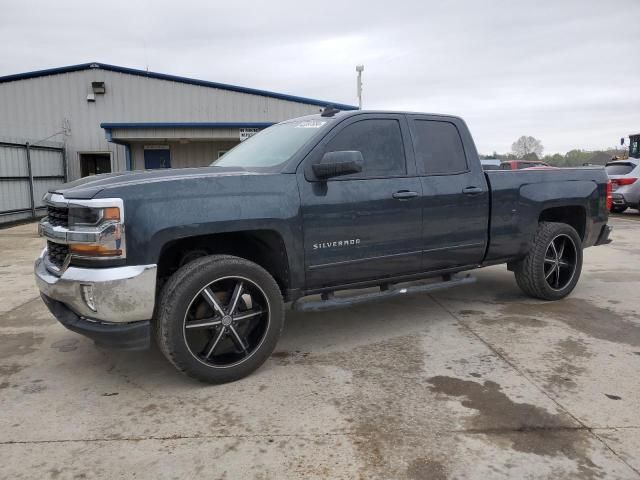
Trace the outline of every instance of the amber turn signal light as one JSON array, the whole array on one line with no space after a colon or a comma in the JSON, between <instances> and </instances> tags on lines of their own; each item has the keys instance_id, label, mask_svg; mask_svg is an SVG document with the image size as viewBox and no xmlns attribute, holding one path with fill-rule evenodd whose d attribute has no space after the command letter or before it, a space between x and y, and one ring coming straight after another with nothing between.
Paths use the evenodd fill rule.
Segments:
<instances>
[{"instance_id":1,"label":"amber turn signal light","mask_svg":"<svg viewBox=\"0 0 640 480\"><path fill-rule=\"evenodd\" d=\"M120 213L119 208L115 207L107 207L103 209L103 213L102 218L104 220L120 220Z\"/></svg>"},{"instance_id":2,"label":"amber turn signal light","mask_svg":"<svg viewBox=\"0 0 640 480\"><path fill-rule=\"evenodd\" d=\"M88 244L70 244L69 247L71 253L79 255L88 256L94 256L105 257L118 256L122 255L122 250L118 249L110 249L100 245ZM117 208L114 210L118 210Z\"/></svg>"}]
</instances>

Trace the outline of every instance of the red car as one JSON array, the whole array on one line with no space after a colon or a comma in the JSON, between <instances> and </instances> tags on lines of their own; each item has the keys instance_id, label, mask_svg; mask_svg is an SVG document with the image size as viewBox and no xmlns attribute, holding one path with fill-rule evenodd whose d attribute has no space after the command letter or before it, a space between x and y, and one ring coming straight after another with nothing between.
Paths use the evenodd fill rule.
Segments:
<instances>
[{"instance_id":1,"label":"red car","mask_svg":"<svg viewBox=\"0 0 640 480\"><path fill-rule=\"evenodd\" d=\"M500 168L502 170L517 170L529 168L534 167L551 167L547 163L540 161L518 160L508 160L510 161L505 161L501 163Z\"/></svg>"}]
</instances>

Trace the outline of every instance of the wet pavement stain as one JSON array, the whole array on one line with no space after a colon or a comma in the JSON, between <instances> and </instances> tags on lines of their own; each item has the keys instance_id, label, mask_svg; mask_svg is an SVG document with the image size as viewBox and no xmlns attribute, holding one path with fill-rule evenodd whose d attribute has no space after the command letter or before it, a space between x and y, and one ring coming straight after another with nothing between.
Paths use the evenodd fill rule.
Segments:
<instances>
[{"instance_id":1,"label":"wet pavement stain","mask_svg":"<svg viewBox=\"0 0 640 480\"><path fill-rule=\"evenodd\" d=\"M4 359L16 356L23 356L35 352L44 339L43 335L30 332L25 332L23 333L4 333L0 335L0 359Z\"/></svg>"},{"instance_id":2,"label":"wet pavement stain","mask_svg":"<svg viewBox=\"0 0 640 480\"><path fill-rule=\"evenodd\" d=\"M444 451L452 452L456 449L451 436L438 434L451 426L446 416L434 413L429 385L425 383L424 370L424 353L421 347L421 335L410 335L392 338L356 347L347 351L316 354L287 356L285 365L311 365L315 368L326 366L350 372L350 387L339 397L329 392L332 403L354 435L353 444L361 469L359 478L391 478L395 479L412 478L445 478L446 463L427 465L425 459ZM433 476L416 476L423 468L431 471ZM429 452L429 445L433 445L433 450Z\"/></svg>"},{"instance_id":3,"label":"wet pavement stain","mask_svg":"<svg viewBox=\"0 0 640 480\"><path fill-rule=\"evenodd\" d=\"M0 315L0 322L1 326L16 327L42 326L57 323L44 304L41 298L37 297L7 312Z\"/></svg>"},{"instance_id":4,"label":"wet pavement stain","mask_svg":"<svg viewBox=\"0 0 640 480\"><path fill-rule=\"evenodd\" d=\"M458 313L461 315L465 316L484 315L485 313L484 311L478 310L460 310Z\"/></svg>"},{"instance_id":5,"label":"wet pavement stain","mask_svg":"<svg viewBox=\"0 0 640 480\"><path fill-rule=\"evenodd\" d=\"M309 354L309 352L304 352L297 350L293 352L283 351L274 352L271 356L271 358L277 361L281 365L286 365L292 362L294 362L298 359L306 358Z\"/></svg>"},{"instance_id":6,"label":"wet pavement stain","mask_svg":"<svg viewBox=\"0 0 640 480\"><path fill-rule=\"evenodd\" d=\"M580 362L593 356L589 349L587 344L581 339L573 337L569 337L557 342L554 350L550 354L550 358L552 366L546 377L545 390L556 391L560 389L565 390L575 390L577 387L577 379L586 373L586 369Z\"/></svg>"},{"instance_id":7,"label":"wet pavement stain","mask_svg":"<svg viewBox=\"0 0 640 480\"><path fill-rule=\"evenodd\" d=\"M432 392L457 397L464 397L461 403L466 407L476 410L482 414L473 421L473 430L489 429L494 430L508 429L517 430L530 430L535 428L572 427L576 425L567 417L551 414L544 409L531 404L513 402L501 389L500 385L492 381L486 380L483 384L473 381L445 376L436 376L428 380Z\"/></svg>"},{"instance_id":8,"label":"wet pavement stain","mask_svg":"<svg viewBox=\"0 0 640 480\"><path fill-rule=\"evenodd\" d=\"M564 414L553 414L542 408L531 404L514 402L501 389L500 385L491 381L486 381L482 384L475 382L447 376L437 376L428 380L433 392L461 399L460 404L478 412L466 421L467 433L485 434L491 441L498 443L507 441L509 447L516 451L543 456L562 456L574 460L577 464L581 478L600 478L606 473L588 457L589 434Z\"/></svg>"},{"instance_id":9,"label":"wet pavement stain","mask_svg":"<svg viewBox=\"0 0 640 480\"><path fill-rule=\"evenodd\" d=\"M640 347L640 324L632 323L625 316L606 308L598 307L586 299L566 298L561 301L529 304L518 303L510 304L502 309L502 314L506 316L513 315L520 315L536 317L543 316L561 321L574 329L592 337L616 343L625 344L635 347ZM628 318L634 320L640 320L640 316L636 314L629 314Z\"/></svg>"},{"instance_id":10,"label":"wet pavement stain","mask_svg":"<svg viewBox=\"0 0 640 480\"><path fill-rule=\"evenodd\" d=\"M46 386L39 383L34 383L36 384L27 385L22 388L22 392L26 394L30 394L39 393L44 391L48 388Z\"/></svg>"},{"instance_id":11,"label":"wet pavement stain","mask_svg":"<svg viewBox=\"0 0 640 480\"><path fill-rule=\"evenodd\" d=\"M518 326L537 328L541 328L549 324L544 321L537 318L524 316L498 316L500 317L484 318L480 319L479 322L484 325L493 325L497 324L501 325L508 324L512 324Z\"/></svg>"},{"instance_id":12,"label":"wet pavement stain","mask_svg":"<svg viewBox=\"0 0 640 480\"><path fill-rule=\"evenodd\" d=\"M8 364L6 365L0 365L0 376L4 377L8 377L13 375L19 372L25 368L26 367L18 364Z\"/></svg>"},{"instance_id":13,"label":"wet pavement stain","mask_svg":"<svg viewBox=\"0 0 640 480\"><path fill-rule=\"evenodd\" d=\"M406 474L408 479L423 480L429 479L430 480L447 480L447 473L445 468L440 462L429 459L421 458L417 458L412 461L407 469Z\"/></svg>"},{"instance_id":14,"label":"wet pavement stain","mask_svg":"<svg viewBox=\"0 0 640 480\"><path fill-rule=\"evenodd\" d=\"M79 342L79 338L69 338L54 342L50 347L57 350L62 353L77 350Z\"/></svg>"}]
</instances>

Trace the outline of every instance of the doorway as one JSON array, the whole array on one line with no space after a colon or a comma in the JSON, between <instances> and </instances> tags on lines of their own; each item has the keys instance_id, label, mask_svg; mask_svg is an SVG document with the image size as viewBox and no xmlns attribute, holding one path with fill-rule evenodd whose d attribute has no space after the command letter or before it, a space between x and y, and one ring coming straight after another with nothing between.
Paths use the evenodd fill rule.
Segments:
<instances>
[{"instance_id":1,"label":"doorway","mask_svg":"<svg viewBox=\"0 0 640 480\"><path fill-rule=\"evenodd\" d=\"M168 147L158 148L151 148L145 147L144 152L144 157L145 169L171 168L170 151Z\"/></svg>"},{"instance_id":2,"label":"doorway","mask_svg":"<svg viewBox=\"0 0 640 480\"><path fill-rule=\"evenodd\" d=\"M85 177L95 175L106 173L111 173L111 153L79 153L79 157L81 173L81 177Z\"/></svg>"}]
</instances>

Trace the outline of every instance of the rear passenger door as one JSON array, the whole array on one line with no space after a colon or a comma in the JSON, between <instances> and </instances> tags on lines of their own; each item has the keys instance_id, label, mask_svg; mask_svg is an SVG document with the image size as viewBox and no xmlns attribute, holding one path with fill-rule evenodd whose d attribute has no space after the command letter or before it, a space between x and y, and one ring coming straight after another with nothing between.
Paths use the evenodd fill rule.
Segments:
<instances>
[{"instance_id":1,"label":"rear passenger door","mask_svg":"<svg viewBox=\"0 0 640 480\"><path fill-rule=\"evenodd\" d=\"M482 261L487 243L489 212L489 193L487 183L470 136L464 123L460 119L432 116L410 115L408 119L418 172L421 182L423 194L421 200L423 215L423 255L422 264L425 271L436 270L476 264Z\"/></svg>"},{"instance_id":2,"label":"rear passenger door","mask_svg":"<svg viewBox=\"0 0 640 480\"><path fill-rule=\"evenodd\" d=\"M416 175L415 166L406 120L402 115L380 114L362 114L348 118L335 127L305 159L303 172L297 172L301 195L307 287L314 288L339 285L420 271L421 262L422 225L421 184ZM311 165L320 160L326 152L356 150L362 153L364 161L362 172L321 181L314 177Z\"/></svg>"}]
</instances>

